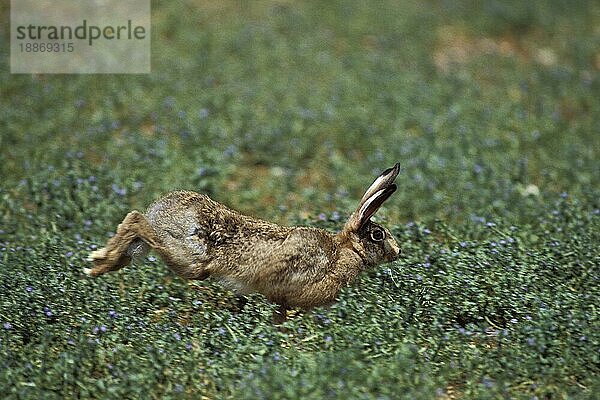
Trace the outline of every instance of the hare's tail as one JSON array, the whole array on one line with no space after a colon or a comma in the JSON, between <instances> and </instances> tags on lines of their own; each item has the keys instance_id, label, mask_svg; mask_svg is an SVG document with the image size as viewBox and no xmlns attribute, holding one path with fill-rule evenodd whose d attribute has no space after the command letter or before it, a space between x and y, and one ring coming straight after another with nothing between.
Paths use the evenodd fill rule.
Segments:
<instances>
[{"instance_id":1,"label":"hare's tail","mask_svg":"<svg viewBox=\"0 0 600 400\"><path fill-rule=\"evenodd\" d=\"M85 268L84 273L93 276L101 275L107 272L119 270L130 263L133 258L144 256L152 248L160 249L161 247L153 229L144 216L144 215L137 211L131 211L119 225L116 233L108 242L106 246L91 253L88 257L88 261L94 262L93 268Z\"/></svg>"}]
</instances>

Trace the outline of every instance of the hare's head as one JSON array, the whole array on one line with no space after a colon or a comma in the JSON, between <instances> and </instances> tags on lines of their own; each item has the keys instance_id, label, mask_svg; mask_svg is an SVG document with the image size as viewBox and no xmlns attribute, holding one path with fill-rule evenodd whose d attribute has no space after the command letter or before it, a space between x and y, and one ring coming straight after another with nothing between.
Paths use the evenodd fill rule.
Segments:
<instances>
[{"instance_id":1,"label":"hare's head","mask_svg":"<svg viewBox=\"0 0 600 400\"><path fill-rule=\"evenodd\" d=\"M381 174L366 191L361 200L358 207L348 220L340 234L349 241L352 247L361 257L367 266L376 266L380 264L393 261L397 259L401 251L398 245L389 230L371 221L371 218L381 206L393 193L397 188L394 181L399 172L399 163L388 169Z\"/></svg>"}]
</instances>

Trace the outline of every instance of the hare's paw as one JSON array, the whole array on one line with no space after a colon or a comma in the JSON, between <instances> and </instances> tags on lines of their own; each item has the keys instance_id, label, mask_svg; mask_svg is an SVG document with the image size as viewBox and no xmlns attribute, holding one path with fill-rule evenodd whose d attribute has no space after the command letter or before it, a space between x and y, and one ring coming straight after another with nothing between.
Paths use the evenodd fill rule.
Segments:
<instances>
[{"instance_id":1,"label":"hare's paw","mask_svg":"<svg viewBox=\"0 0 600 400\"><path fill-rule=\"evenodd\" d=\"M84 268L83 271L86 275L94 277L98 276L111 271L115 271L121 268L128 263L129 259L124 260L122 259L117 260L117 262L112 261L106 258L101 259L97 258L92 260L93 262L93 268Z\"/></svg>"},{"instance_id":2,"label":"hare's paw","mask_svg":"<svg viewBox=\"0 0 600 400\"><path fill-rule=\"evenodd\" d=\"M93 268L84 268L83 271L86 275L95 277L102 274L110 269L108 261L108 254L106 248L102 248L92 252L88 256L86 260L93 263Z\"/></svg>"},{"instance_id":3,"label":"hare's paw","mask_svg":"<svg viewBox=\"0 0 600 400\"><path fill-rule=\"evenodd\" d=\"M94 277L98 276L106 272L104 267L97 267L91 268L83 268L83 273L89 276Z\"/></svg>"},{"instance_id":4,"label":"hare's paw","mask_svg":"<svg viewBox=\"0 0 600 400\"><path fill-rule=\"evenodd\" d=\"M107 252L106 248L101 248L90 253L87 258L87 261L92 262L94 262L98 260L103 260L107 258Z\"/></svg>"},{"instance_id":5,"label":"hare's paw","mask_svg":"<svg viewBox=\"0 0 600 400\"><path fill-rule=\"evenodd\" d=\"M93 263L93 268L84 268L83 272L87 275L95 277L110 271L117 270L128 262L130 258L126 256L122 257L116 257L114 253L108 251L107 248L102 248L90 253L87 259L88 261Z\"/></svg>"}]
</instances>

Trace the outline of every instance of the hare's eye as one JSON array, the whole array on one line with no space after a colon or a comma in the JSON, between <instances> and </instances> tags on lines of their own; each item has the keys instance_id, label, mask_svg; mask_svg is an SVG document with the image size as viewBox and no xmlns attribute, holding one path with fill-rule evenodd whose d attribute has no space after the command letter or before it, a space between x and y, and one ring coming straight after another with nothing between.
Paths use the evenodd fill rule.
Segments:
<instances>
[{"instance_id":1,"label":"hare's eye","mask_svg":"<svg viewBox=\"0 0 600 400\"><path fill-rule=\"evenodd\" d=\"M371 239L374 241L381 241L385 238L385 234L383 230L379 229L376 229L371 232Z\"/></svg>"}]
</instances>

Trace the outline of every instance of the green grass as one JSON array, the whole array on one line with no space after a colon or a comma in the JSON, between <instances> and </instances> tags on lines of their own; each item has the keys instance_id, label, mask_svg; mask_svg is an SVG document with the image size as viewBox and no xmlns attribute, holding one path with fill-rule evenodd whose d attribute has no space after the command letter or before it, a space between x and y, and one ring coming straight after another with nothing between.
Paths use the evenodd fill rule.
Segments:
<instances>
[{"instance_id":1,"label":"green grass","mask_svg":"<svg viewBox=\"0 0 600 400\"><path fill-rule=\"evenodd\" d=\"M593 398L600 390L600 271L600 7L593 1L446 1L408 2L313 1L215 2L192 0L153 5L152 75L10 75L8 56L0 58L0 397L8 399L99 398L349 398L380 399ZM284 224L303 224L338 230L373 177L398 160L402 166L398 191L377 216L395 233L405 257L365 274L330 307L293 315L281 331L270 323L272 306L255 294L241 310L232 294L211 283L190 283L177 278L156 258L94 280L82 275L88 252L103 244L129 209L142 209L162 193L181 188L201 191L238 210ZM8 54L8 24L0 27L2 54ZM0 14L8 22L8 5L1 5Z\"/></svg>"}]
</instances>

